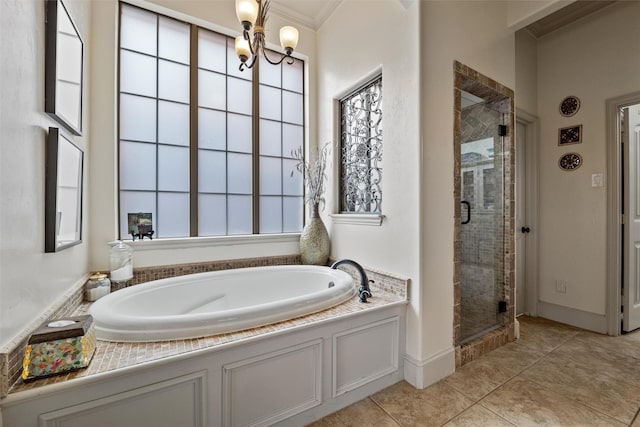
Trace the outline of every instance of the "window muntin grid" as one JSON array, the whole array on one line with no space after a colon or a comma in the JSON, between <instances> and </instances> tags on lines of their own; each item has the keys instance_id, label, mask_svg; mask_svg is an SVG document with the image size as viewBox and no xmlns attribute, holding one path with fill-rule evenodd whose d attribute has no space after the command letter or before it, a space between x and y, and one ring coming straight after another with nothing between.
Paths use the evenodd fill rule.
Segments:
<instances>
[{"instance_id":1,"label":"window muntin grid","mask_svg":"<svg viewBox=\"0 0 640 427\"><path fill-rule=\"evenodd\" d=\"M124 239L128 234L127 213L152 212L155 231L154 238L290 232L302 230L303 208L302 175L289 176L294 167L291 150L304 145L304 62L296 58L293 66L286 64L267 71L280 76L278 81L257 82L258 70L239 72L232 38L134 6L121 4L120 63L120 141L119 149L120 234ZM259 111L271 107L271 102L261 101L257 90L263 86L276 93L280 106L280 116L267 120L281 131L276 135L263 131ZM280 184L278 188L269 185L274 175ZM259 175L262 168L267 176Z\"/></svg>"}]
</instances>

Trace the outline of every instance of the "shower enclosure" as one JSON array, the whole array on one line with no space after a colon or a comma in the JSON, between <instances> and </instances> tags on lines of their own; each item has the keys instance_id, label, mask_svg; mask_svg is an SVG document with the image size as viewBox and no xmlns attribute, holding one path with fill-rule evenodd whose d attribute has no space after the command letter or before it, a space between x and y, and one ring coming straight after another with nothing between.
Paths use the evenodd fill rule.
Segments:
<instances>
[{"instance_id":1,"label":"shower enclosure","mask_svg":"<svg viewBox=\"0 0 640 427\"><path fill-rule=\"evenodd\" d=\"M477 96L463 90L461 94L460 174L461 232L460 299L461 310L460 325L461 343L472 340L488 331L501 326L500 313L506 311L506 304L502 303L504 292L505 219L504 198L505 147L503 139L506 134L504 107L503 102L495 102Z\"/></svg>"},{"instance_id":2,"label":"shower enclosure","mask_svg":"<svg viewBox=\"0 0 640 427\"><path fill-rule=\"evenodd\" d=\"M514 339L515 335L515 203L514 185L515 167L514 126L514 92L506 86L455 60L454 65L454 200L455 204L454 243L454 278L453 282L454 304L454 339L456 366L461 366Z\"/></svg>"}]
</instances>

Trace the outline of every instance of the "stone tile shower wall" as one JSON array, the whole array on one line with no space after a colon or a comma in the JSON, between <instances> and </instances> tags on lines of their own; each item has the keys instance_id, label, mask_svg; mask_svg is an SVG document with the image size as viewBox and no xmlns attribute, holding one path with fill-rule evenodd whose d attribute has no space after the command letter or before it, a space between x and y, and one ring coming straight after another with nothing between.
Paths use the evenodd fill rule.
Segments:
<instances>
[{"instance_id":1,"label":"stone tile shower wall","mask_svg":"<svg viewBox=\"0 0 640 427\"><path fill-rule=\"evenodd\" d=\"M454 291L454 344L456 351L456 367L461 366L514 339L515 311L515 243L514 239L515 215L514 179L515 175L514 117L514 94L512 90L468 67L456 61L454 65L454 201L455 224L454 229L454 275L453 279ZM461 202L462 166L461 162L462 124L461 91L466 91L495 105L497 110L504 114L502 123L507 125L507 135L502 138L504 146L503 157L498 159L504 167L504 180L503 199L494 203L504 202L503 239L495 239L502 241L500 250L494 250L493 255L502 267L493 281L498 284L495 288L495 301L504 300L507 304L507 313L497 314L498 324L502 326L462 346L462 318L461 307L462 291L461 286L463 274L463 228L460 223L462 215ZM496 243L492 244L483 243L496 249ZM490 256L486 254L478 254L478 258Z\"/></svg>"}]
</instances>

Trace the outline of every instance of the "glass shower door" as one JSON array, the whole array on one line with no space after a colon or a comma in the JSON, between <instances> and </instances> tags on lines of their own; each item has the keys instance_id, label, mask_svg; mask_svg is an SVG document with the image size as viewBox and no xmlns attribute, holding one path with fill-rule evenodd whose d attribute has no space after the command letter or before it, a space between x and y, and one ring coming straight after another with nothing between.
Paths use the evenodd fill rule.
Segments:
<instances>
[{"instance_id":1,"label":"glass shower door","mask_svg":"<svg viewBox=\"0 0 640 427\"><path fill-rule=\"evenodd\" d=\"M462 91L463 107L461 113L461 194L461 299L461 342L469 341L500 325L499 301L503 299L504 285L504 153L503 138L500 134L500 127L503 123L503 114L486 101Z\"/></svg>"}]
</instances>

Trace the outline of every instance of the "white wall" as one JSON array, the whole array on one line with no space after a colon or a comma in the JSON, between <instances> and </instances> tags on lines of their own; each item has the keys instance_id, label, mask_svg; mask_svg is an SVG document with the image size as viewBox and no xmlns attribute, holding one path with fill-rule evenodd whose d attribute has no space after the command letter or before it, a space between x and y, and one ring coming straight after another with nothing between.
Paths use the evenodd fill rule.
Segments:
<instances>
[{"instance_id":1,"label":"white wall","mask_svg":"<svg viewBox=\"0 0 640 427\"><path fill-rule=\"evenodd\" d=\"M422 2L420 29L421 51L421 86L422 178L420 194L422 198L420 278L421 290L422 357L426 360L440 354L452 346L453 303L454 219L453 96L454 59L513 89L515 85L514 34L507 27L507 3L498 1L492 2L441 2Z\"/></svg>"},{"instance_id":2,"label":"white wall","mask_svg":"<svg viewBox=\"0 0 640 427\"><path fill-rule=\"evenodd\" d=\"M308 117L310 146L335 139L334 99L377 68L384 71L384 122L383 223L380 227L333 224L326 214L336 212L336 174L331 175L324 218L332 237L332 256L353 258L367 266L412 278L408 315L407 354L423 370L423 386L452 371L453 321L453 63L455 59L517 91L518 106L541 116L540 187L540 294L541 300L598 314L604 313L605 283L605 190L590 187L590 173L605 172L605 136L604 99L638 90L640 3L622 2L565 30L556 31L538 41L535 55L532 38L519 34L516 42L527 50L516 54L514 28L563 2L440 1L345 0L317 33L301 27L299 52L309 57ZM0 184L2 200L0 211L0 347L87 271L108 267L109 242L117 237L116 123L117 41L117 0L93 1L67 0L84 39L88 60L85 66L85 137L74 139L86 152L87 183L84 228L85 243L56 254L44 254L44 153L45 129L56 123L43 113L44 85L44 8L41 0L2 0L0 52L4 60L0 69L1 127L5 133L0 148ZM265 243L149 251L136 266L296 253L297 243ZM231 1L159 0L149 3L134 1L178 16L196 16L202 24L236 34L239 30ZM575 123L584 124L584 144L568 147L557 147L557 128ZM558 156L569 149L583 153L585 163L579 171L564 174L557 166ZM565 120L556 113L559 101L565 94L579 95L583 105L577 116ZM556 277L569 280L567 296L554 293ZM273 14L268 25L277 28L286 22ZM441 369L433 371L431 362L441 360ZM538 70L530 69L537 55ZM534 79L539 90L532 90Z\"/></svg>"},{"instance_id":3,"label":"white wall","mask_svg":"<svg viewBox=\"0 0 640 427\"><path fill-rule=\"evenodd\" d=\"M637 91L640 85L640 2L619 2L570 26L547 35L538 41L538 114L540 118L540 300L546 302L599 315L605 315L606 267L606 187L591 188L591 174L602 173L606 176L606 134L605 99ZM583 124L583 143L559 148L557 141L559 127ZM572 150L583 155L583 165L577 171L565 172L559 169L558 160L561 155ZM581 101L581 108L575 116L566 119L557 112L559 104L566 95L577 95ZM558 278L568 281L566 294L555 292L555 282Z\"/></svg>"},{"instance_id":4,"label":"white wall","mask_svg":"<svg viewBox=\"0 0 640 427\"><path fill-rule=\"evenodd\" d=\"M2 0L0 19L0 101L0 128L3 132L0 153L0 349L4 346L30 322L41 314L56 298L69 289L86 274L88 265L88 237L90 210L85 202L83 216L83 243L58 253L44 254L45 146L48 127L62 127L44 112L45 4L38 0ZM85 44L85 54L90 54L92 39L89 30L91 3L79 0L66 0L68 6ZM90 156L89 135L91 127L88 108L90 77L89 61L85 61L84 112L85 137L73 137L74 142L85 151L85 159Z\"/></svg>"},{"instance_id":5,"label":"white wall","mask_svg":"<svg viewBox=\"0 0 640 427\"><path fill-rule=\"evenodd\" d=\"M332 256L353 258L368 266L408 276L412 279L408 317L407 354L418 370L414 378L406 378L417 386L427 385L453 372L453 150L453 64L456 59L513 88L515 80L514 35L507 27L507 5L503 2L409 2L408 8L396 0L370 2L346 0L318 31L319 124L318 141L335 140L334 99L380 66L383 72L384 150L383 154L382 209L386 217L381 227L335 224L331 226ZM336 198L337 184L334 172L327 214L337 212Z\"/></svg>"},{"instance_id":6,"label":"white wall","mask_svg":"<svg viewBox=\"0 0 640 427\"><path fill-rule=\"evenodd\" d=\"M92 240L90 266L92 270L108 269L109 265L109 243L117 238L118 230L117 202L118 198L117 171L117 67L118 2L114 0L94 1L94 13L92 23L96 47L93 53L95 103L93 107L94 131L92 136L96 146L95 155L92 159L91 191L89 195L94 220L91 230ZM134 253L134 267L241 258L293 254L299 252L299 245L296 241L275 243L268 241L249 244L216 244L162 248L151 251ZM130 3L234 36L240 34L240 26L235 15L234 3L230 1L155 0L151 2L134 0ZM296 50L309 64L308 82L315 82L315 31L296 25L300 32L300 41ZM267 40L279 49L278 30L282 25L291 25L272 13L267 24ZM307 115L308 132L313 135L316 126L315 104L309 104ZM315 99L315 84L310 84L307 91L307 99Z\"/></svg>"},{"instance_id":7,"label":"white wall","mask_svg":"<svg viewBox=\"0 0 640 427\"><path fill-rule=\"evenodd\" d=\"M332 237L332 256L353 258L367 266L412 278L408 319L407 353L420 367L445 355L445 369L425 373L425 383L433 382L453 370L452 334L453 312L453 65L455 58L513 89L515 80L514 35L507 28L507 4L502 2L418 2L345 0L317 32L317 49L312 31L302 31L300 51L310 57L310 81L318 84L310 87L310 112L310 149L325 141L336 141L334 99L379 68L383 71L384 122L383 223L381 227L333 224L326 214L336 212L336 170L332 169L327 195L327 207L323 215ZM91 201L95 215L91 264L94 269L107 264L108 242L116 237L115 92L116 2L100 1L94 7L94 31L102 46L93 59L96 68L94 79L99 81L100 105L95 105L96 135L101 152L95 159ZM173 2L156 0L155 4L172 8L237 31L231 2ZM277 245L247 246L232 253L225 247L182 250L178 257L195 261L205 257L209 259L265 255L288 251ZM153 256L154 264L173 263L177 252L165 251ZM275 16L270 25L279 26Z\"/></svg>"},{"instance_id":8,"label":"white wall","mask_svg":"<svg viewBox=\"0 0 640 427\"><path fill-rule=\"evenodd\" d=\"M327 187L327 206L322 214L331 234L331 256L338 258L351 258L365 266L410 277L414 280L410 288L411 307L408 314L409 331L408 354L419 355L420 328L419 285L417 281L419 266L418 248L419 236L419 199L418 195L419 171L419 72L417 35L418 29L417 1L407 9L398 0L382 0L372 2L345 0L318 31L318 143L333 142L339 147L338 122L334 117L334 110L337 106L336 99L361 84L362 79L381 69L383 78L383 98L382 212L386 217L381 226L334 224L327 214L339 212L338 193L338 155L333 149L333 163Z\"/></svg>"}]
</instances>

